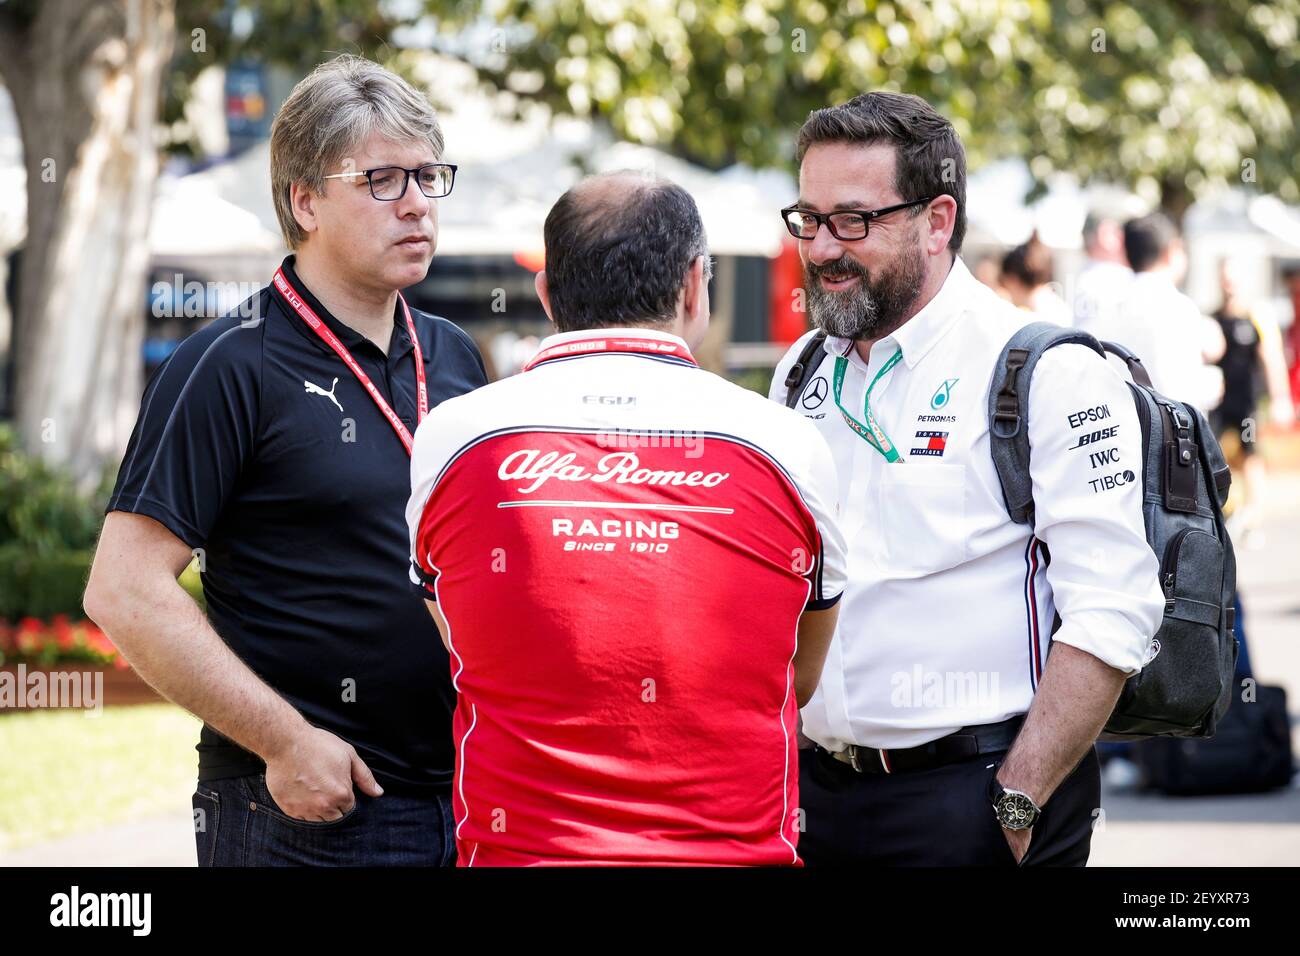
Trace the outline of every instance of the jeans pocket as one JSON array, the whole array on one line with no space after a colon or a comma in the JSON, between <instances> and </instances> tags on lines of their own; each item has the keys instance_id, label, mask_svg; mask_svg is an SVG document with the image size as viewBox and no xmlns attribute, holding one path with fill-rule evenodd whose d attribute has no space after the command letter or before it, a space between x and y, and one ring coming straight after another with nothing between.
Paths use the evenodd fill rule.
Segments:
<instances>
[{"instance_id":1,"label":"jeans pocket","mask_svg":"<svg viewBox=\"0 0 1300 956\"><path fill-rule=\"evenodd\" d=\"M258 812L292 826L314 830L335 828L355 819L360 802L354 797L354 805L338 819L327 821L309 821L293 817L284 812L275 802L266 783L265 772L245 778L252 797L250 809L254 812Z\"/></svg>"},{"instance_id":2,"label":"jeans pocket","mask_svg":"<svg viewBox=\"0 0 1300 956\"><path fill-rule=\"evenodd\" d=\"M204 787L200 783L192 796L193 823L195 835L197 863L200 868L208 868L214 865L217 843L217 832L220 816L220 794Z\"/></svg>"},{"instance_id":3,"label":"jeans pocket","mask_svg":"<svg viewBox=\"0 0 1300 956\"><path fill-rule=\"evenodd\" d=\"M438 808L443 840L443 857L441 865L445 867L456 867L458 859L458 848L456 840L456 823L452 798L439 795L435 797Z\"/></svg>"}]
</instances>

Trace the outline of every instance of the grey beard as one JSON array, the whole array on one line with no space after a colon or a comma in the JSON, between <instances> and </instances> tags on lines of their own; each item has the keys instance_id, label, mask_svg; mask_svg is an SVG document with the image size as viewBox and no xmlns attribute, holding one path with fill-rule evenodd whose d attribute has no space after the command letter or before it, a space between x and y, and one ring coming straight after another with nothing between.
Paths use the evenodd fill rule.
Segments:
<instances>
[{"instance_id":1,"label":"grey beard","mask_svg":"<svg viewBox=\"0 0 1300 956\"><path fill-rule=\"evenodd\" d=\"M805 275L810 310L814 323L829 335L849 339L878 339L900 327L921 292L926 268L918 250L916 256L901 259L893 271L883 275L873 285L860 267L850 270L861 277L858 287L844 293L831 293L823 289L816 275Z\"/></svg>"},{"instance_id":2,"label":"grey beard","mask_svg":"<svg viewBox=\"0 0 1300 956\"><path fill-rule=\"evenodd\" d=\"M849 339L874 338L873 332L879 324L879 304L863 283L849 293L829 293L822 289L820 282L815 279L809 285L809 306L814 323L829 335Z\"/></svg>"}]
</instances>

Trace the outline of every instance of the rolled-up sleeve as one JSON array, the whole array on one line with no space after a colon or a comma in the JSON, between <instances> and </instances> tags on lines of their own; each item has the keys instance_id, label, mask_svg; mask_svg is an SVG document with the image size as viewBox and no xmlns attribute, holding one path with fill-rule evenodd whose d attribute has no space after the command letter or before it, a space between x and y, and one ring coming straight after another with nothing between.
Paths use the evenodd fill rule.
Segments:
<instances>
[{"instance_id":1,"label":"rolled-up sleeve","mask_svg":"<svg viewBox=\"0 0 1300 956\"><path fill-rule=\"evenodd\" d=\"M1145 537L1143 513L1143 461L1140 425L1128 384L1098 354L1081 345L1062 345L1047 352L1036 366L1030 392L1028 416L1036 535L1047 545L1051 560L1046 572L1062 623L1052 639L1076 647L1130 676L1139 671L1163 615L1164 600L1158 581L1158 562Z\"/></svg>"}]
</instances>

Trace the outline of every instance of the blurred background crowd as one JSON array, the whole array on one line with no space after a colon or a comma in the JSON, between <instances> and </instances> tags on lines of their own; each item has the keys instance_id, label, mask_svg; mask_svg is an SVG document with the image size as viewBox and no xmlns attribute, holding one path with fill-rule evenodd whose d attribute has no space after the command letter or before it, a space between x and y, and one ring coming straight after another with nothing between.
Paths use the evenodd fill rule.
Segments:
<instances>
[{"instance_id":1,"label":"blurred background crowd","mask_svg":"<svg viewBox=\"0 0 1300 956\"><path fill-rule=\"evenodd\" d=\"M438 106L457 187L440 205L440 243L427 279L406 293L414 306L450 318L477 339L493 378L517 372L547 328L532 282L544 261L540 227L554 199L584 174L615 169L649 170L684 185L698 201L714 257L713 325L700 357L704 365L764 393L777 358L807 327L797 249L778 216L795 197L793 135L809 111L875 88L918 93L951 119L968 150L968 232L962 256L981 279L1023 310L1128 346L1147 366L1157 388L1205 410L1235 467L1230 520L1241 566L1242 678L1296 691L1300 512L1300 49L1300 0L702 0L674 5L631 0L321 0L309 6L284 0L1 0L0 5L0 630L0 668L77 666L116 671L102 715L0 706L0 862L193 862L186 807L193 781L195 721L139 686L81 610L81 594L104 502L148 377L183 338L262 288L285 253L270 193L269 124L295 82L335 52L362 53L405 75ZM1226 771L1255 796L1176 801L1138 754L1118 753L1110 763L1110 837L1094 841L1094 863L1300 862L1300 794L1284 775L1256 781L1246 768ZM1289 744L1294 720L1282 703L1280 732ZM1259 765L1247 746L1229 743L1243 762ZM1222 751L1186 755L1188 761L1223 760ZM201 601L196 567L184 579Z\"/></svg>"}]
</instances>

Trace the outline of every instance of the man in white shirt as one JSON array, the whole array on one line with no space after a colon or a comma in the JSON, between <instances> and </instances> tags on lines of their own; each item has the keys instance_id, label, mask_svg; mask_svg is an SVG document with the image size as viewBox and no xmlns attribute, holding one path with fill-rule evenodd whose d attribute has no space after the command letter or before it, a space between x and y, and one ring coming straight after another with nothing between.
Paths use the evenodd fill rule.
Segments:
<instances>
[{"instance_id":1,"label":"man in white shirt","mask_svg":"<svg viewBox=\"0 0 1300 956\"><path fill-rule=\"evenodd\" d=\"M894 865L1084 864L1100 797L1094 744L1128 676L1139 671L1163 610L1156 560L1142 531L1139 422L1127 386L1101 357L1082 346L1062 345L1045 354L1034 373L1028 412L1036 518L1032 528L1009 520L988 446L988 389L997 359L1012 332L1032 320L976 281L958 256L965 228L965 158L953 126L915 95L872 93L811 115L799 134L800 200L782 214L799 243L812 317L828 336L796 409L814 420L831 446L840 479L841 523L849 548L848 580L836 633L818 691L802 711L803 731L815 744L801 759L802 854L809 865L849 862ZM787 375L809 336L794 345L776 369L771 398L785 401ZM1129 480L1105 481L1117 469Z\"/></svg>"},{"instance_id":2,"label":"man in white shirt","mask_svg":"<svg viewBox=\"0 0 1300 956\"><path fill-rule=\"evenodd\" d=\"M1201 313L1192 300L1177 288L1186 270L1186 257L1175 226L1163 214L1155 213L1125 223L1123 230L1126 253L1135 275L1113 308L1099 312L1085 328L1100 339L1124 345L1141 359L1156 390L1167 396L1192 403L1206 414L1221 402L1223 391L1222 371L1212 364L1223 354L1225 341L1216 323Z\"/></svg>"},{"instance_id":3,"label":"man in white shirt","mask_svg":"<svg viewBox=\"0 0 1300 956\"><path fill-rule=\"evenodd\" d=\"M1076 278L1073 307L1073 325L1090 332L1094 322L1106 320L1118 306L1128 289L1133 277L1124 249L1123 230L1119 220L1098 210L1087 214L1082 232L1083 243L1087 259Z\"/></svg>"}]
</instances>

